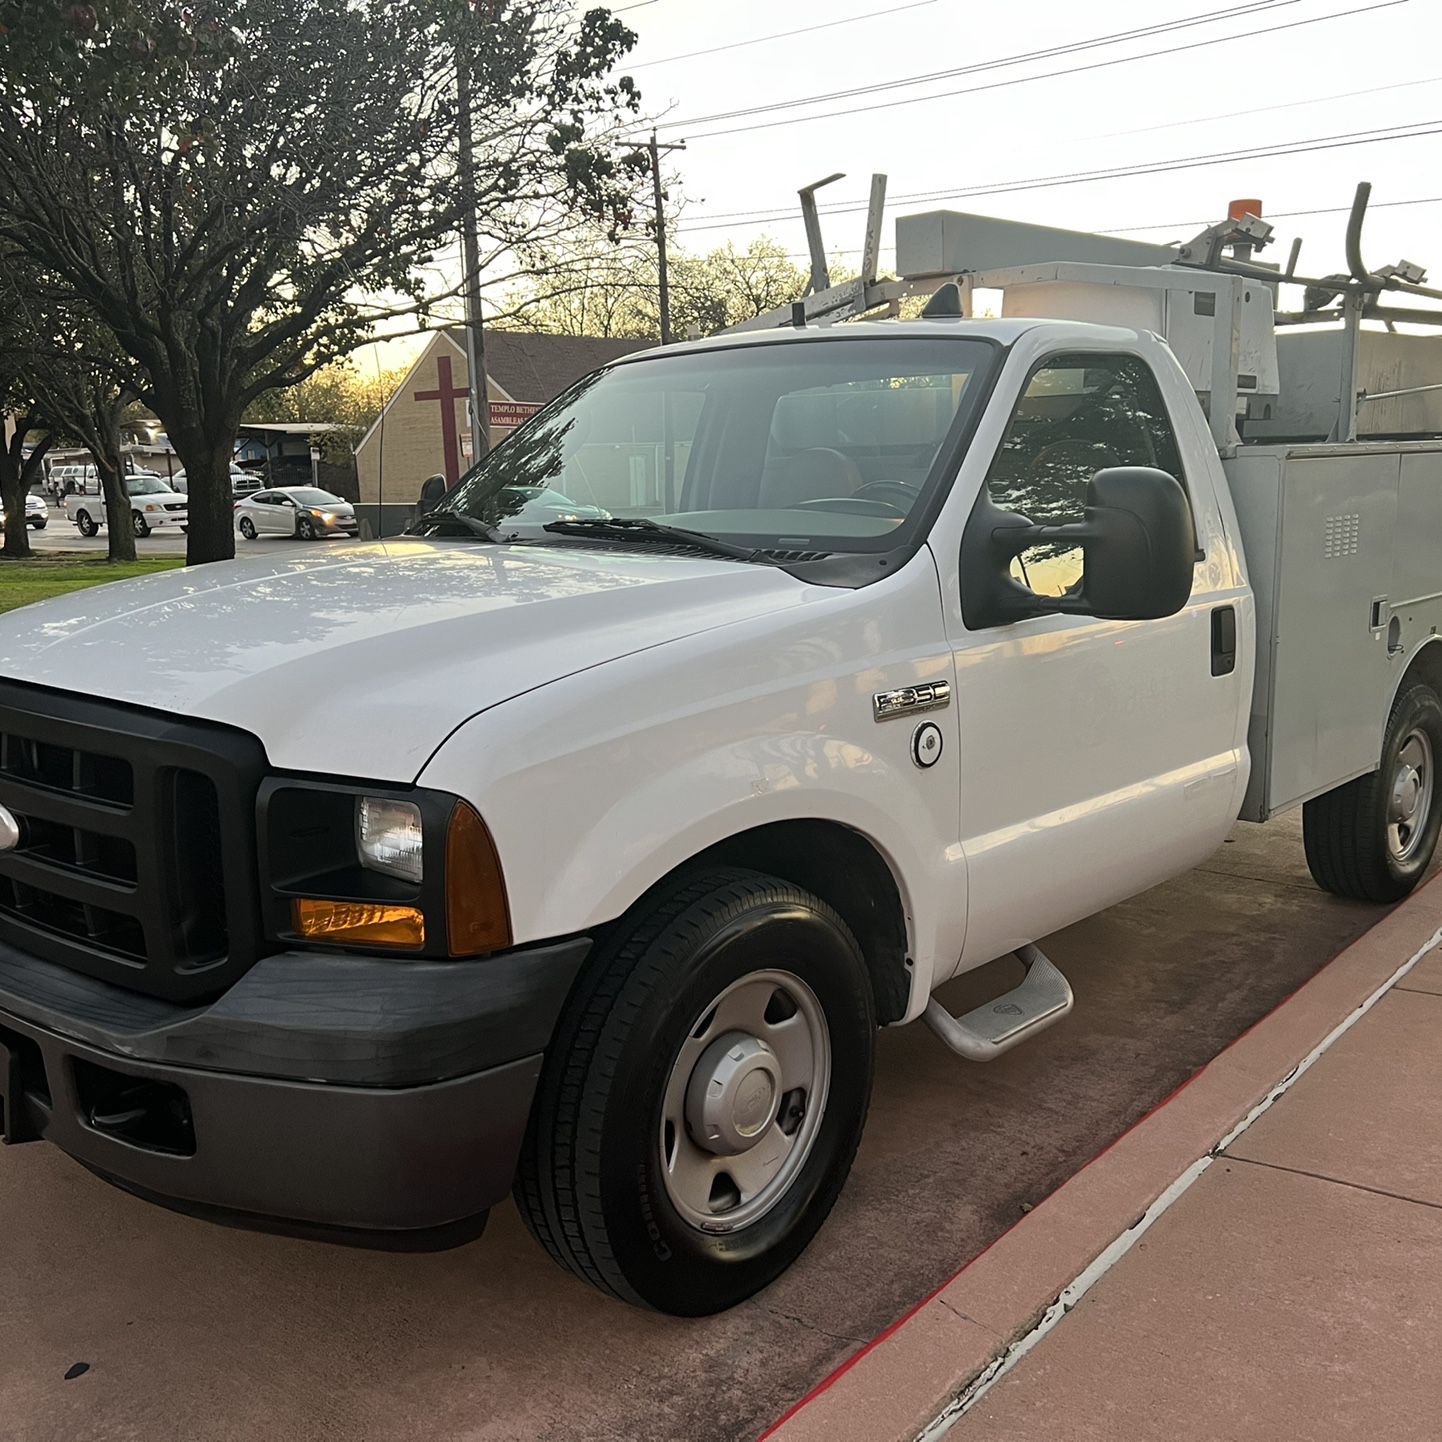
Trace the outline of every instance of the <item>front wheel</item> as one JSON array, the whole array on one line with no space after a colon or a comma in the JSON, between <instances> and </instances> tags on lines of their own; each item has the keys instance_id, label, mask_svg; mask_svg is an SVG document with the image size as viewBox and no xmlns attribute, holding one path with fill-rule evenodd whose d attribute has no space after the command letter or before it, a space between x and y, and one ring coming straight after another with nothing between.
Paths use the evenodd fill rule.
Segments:
<instances>
[{"instance_id":1,"label":"front wheel","mask_svg":"<svg viewBox=\"0 0 1442 1442\"><path fill-rule=\"evenodd\" d=\"M870 1099L875 1028L872 992L864 959L846 924L824 902L785 881L740 870L712 870L695 876L632 917L595 957L563 1015L534 1106L515 1190L527 1226L559 1263L612 1296L677 1315L705 1315L729 1308L767 1285L799 1255L828 1215L852 1164Z\"/></svg>"},{"instance_id":2,"label":"front wheel","mask_svg":"<svg viewBox=\"0 0 1442 1442\"><path fill-rule=\"evenodd\" d=\"M92 518L88 512L82 510L78 512L75 518L75 522L81 535L90 538L96 536L99 530L99 524Z\"/></svg>"},{"instance_id":3,"label":"front wheel","mask_svg":"<svg viewBox=\"0 0 1442 1442\"><path fill-rule=\"evenodd\" d=\"M133 533L138 538L146 538L152 529L142 514L138 512L132 512Z\"/></svg>"},{"instance_id":4,"label":"front wheel","mask_svg":"<svg viewBox=\"0 0 1442 1442\"><path fill-rule=\"evenodd\" d=\"M38 531L46 529L48 523L46 519L37 519L31 522L32 528Z\"/></svg>"},{"instance_id":5,"label":"front wheel","mask_svg":"<svg viewBox=\"0 0 1442 1442\"><path fill-rule=\"evenodd\" d=\"M316 530L314 522L308 517L301 517L297 523L297 534L300 539L307 541L313 541L316 537Z\"/></svg>"},{"instance_id":6,"label":"front wheel","mask_svg":"<svg viewBox=\"0 0 1442 1442\"><path fill-rule=\"evenodd\" d=\"M1442 825L1442 796L1438 787L1438 766L1442 761L1442 704L1432 687L1419 682L1406 688L1397 698L1388 721L1380 768L1303 805L1303 832L1308 866L1317 884L1337 895L1380 902L1398 901L1415 887L1430 864Z\"/></svg>"}]
</instances>

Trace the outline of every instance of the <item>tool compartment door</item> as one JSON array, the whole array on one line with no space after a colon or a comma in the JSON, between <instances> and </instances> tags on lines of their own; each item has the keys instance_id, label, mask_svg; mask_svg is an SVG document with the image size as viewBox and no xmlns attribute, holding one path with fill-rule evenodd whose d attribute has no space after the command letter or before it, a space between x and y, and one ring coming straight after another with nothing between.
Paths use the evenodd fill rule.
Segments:
<instances>
[{"instance_id":1,"label":"tool compartment door","mask_svg":"<svg viewBox=\"0 0 1442 1442\"><path fill-rule=\"evenodd\" d=\"M1287 451L1280 460L1280 514L1271 661L1266 814L1274 814L1376 768L1393 669L1387 648L1388 595L1392 584L1400 460L1397 450L1320 447Z\"/></svg>"}]
</instances>

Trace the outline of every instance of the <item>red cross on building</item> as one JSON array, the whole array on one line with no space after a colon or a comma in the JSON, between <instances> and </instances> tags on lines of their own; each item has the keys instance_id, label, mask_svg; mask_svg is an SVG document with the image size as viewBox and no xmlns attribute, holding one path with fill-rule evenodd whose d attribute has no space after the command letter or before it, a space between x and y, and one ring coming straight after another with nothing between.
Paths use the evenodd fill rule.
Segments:
<instances>
[{"instance_id":1,"label":"red cross on building","mask_svg":"<svg viewBox=\"0 0 1442 1442\"><path fill-rule=\"evenodd\" d=\"M442 436L444 451L444 472L448 487L454 486L460 478L460 451L454 404L457 399L466 399L470 393L466 388L453 386L452 358L444 355L437 357L438 390L415 392L413 398L416 402L437 401L441 403Z\"/></svg>"}]
</instances>

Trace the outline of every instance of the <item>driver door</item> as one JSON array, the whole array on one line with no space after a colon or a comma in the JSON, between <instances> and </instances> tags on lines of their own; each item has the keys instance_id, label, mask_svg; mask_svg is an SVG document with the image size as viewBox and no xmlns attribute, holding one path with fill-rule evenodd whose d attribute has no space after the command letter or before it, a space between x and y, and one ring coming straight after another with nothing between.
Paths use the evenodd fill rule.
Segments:
<instances>
[{"instance_id":1,"label":"driver door","mask_svg":"<svg viewBox=\"0 0 1442 1442\"><path fill-rule=\"evenodd\" d=\"M972 899L964 959L976 963L1007 952L1194 865L1221 843L1230 826L1245 778L1243 712L1249 692L1250 658L1235 654L1225 670L1214 655L1212 612L1235 607L1240 580L1222 560L1226 547L1211 479L1189 486L1171 414L1151 365L1140 356L1119 352L1052 355L1033 366L986 476L985 487L995 505L1041 524L1082 520L1087 483L1097 470L1120 465L1152 466L1175 476L1189 493L1200 547L1190 599L1175 616L1131 622L1051 613L973 630L952 612L961 744L961 825ZM1011 563L1011 576L1041 598L1080 593L1082 550L1054 545L1033 548ZM1206 548L1215 547L1217 564L1207 564Z\"/></svg>"}]
</instances>

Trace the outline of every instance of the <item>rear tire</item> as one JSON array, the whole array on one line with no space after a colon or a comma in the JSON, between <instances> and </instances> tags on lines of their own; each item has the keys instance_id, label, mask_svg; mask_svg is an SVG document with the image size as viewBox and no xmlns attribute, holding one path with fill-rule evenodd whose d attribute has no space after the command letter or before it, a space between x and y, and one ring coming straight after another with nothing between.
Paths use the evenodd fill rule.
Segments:
<instances>
[{"instance_id":1,"label":"rear tire","mask_svg":"<svg viewBox=\"0 0 1442 1442\"><path fill-rule=\"evenodd\" d=\"M257 533L256 528L252 520L248 517L242 517L239 522L239 529L241 534L246 540L251 541L256 539Z\"/></svg>"},{"instance_id":2,"label":"rear tire","mask_svg":"<svg viewBox=\"0 0 1442 1442\"><path fill-rule=\"evenodd\" d=\"M99 525L85 510L77 513L75 520L77 527L81 535L90 538L98 534Z\"/></svg>"},{"instance_id":3,"label":"rear tire","mask_svg":"<svg viewBox=\"0 0 1442 1442\"><path fill-rule=\"evenodd\" d=\"M558 1263L613 1297L676 1315L705 1315L729 1308L769 1284L798 1256L824 1222L850 1170L870 1100L875 1027L871 982L858 944L840 917L820 900L790 883L749 871L713 869L693 876L637 910L592 959L561 1019L537 1093L516 1183L516 1199L527 1226ZM721 1094L720 1112L699 1111ZM712 1127L710 1145L697 1140Z\"/></svg>"},{"instance_id":4,"label":"rear tire","mask_svg":"<svg viewBox=\"0 0 1442 1442\"><path fill-rule=\"evenodd\" d=\"M1378 902L1398 901L1415 887L1430 864L1442 825L1442 793L1438 786L1438 767L1442 762L1442 704L1432 687L1419 682L1406 688L1395 701L1387 726L1380 768L1303 805L1303 831L1308 867L1319 886L1340 896Z\"/></svg>"}]
</instances>

